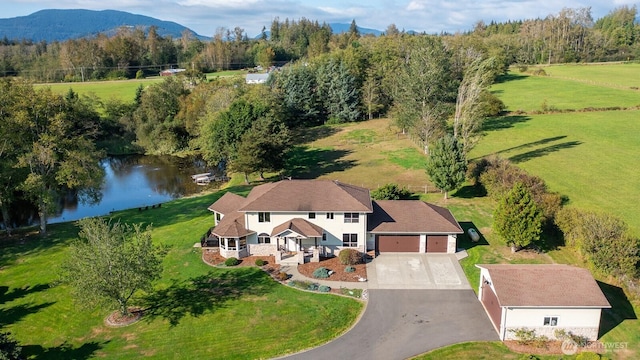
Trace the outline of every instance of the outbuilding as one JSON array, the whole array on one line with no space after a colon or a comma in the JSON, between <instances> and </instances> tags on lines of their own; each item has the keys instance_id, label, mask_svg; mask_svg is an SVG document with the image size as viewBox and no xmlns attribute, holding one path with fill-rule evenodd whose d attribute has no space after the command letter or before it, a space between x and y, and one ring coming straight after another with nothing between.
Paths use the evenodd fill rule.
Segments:
<instances>
[{"instance_id":1,"label":"outbuilding","mask_svg":"<svg viewBox=\"0 0 640 360\"><path fill-rule=\"evenodd\" d=\"M536 336L546 336L551 339L557 339L558 329L593 341L598 339L600 321L602 309L611 308L611 306L595 280L587 269L567 265L553 264L498 264L484 265L477 265L481 269L478 297L494 326L501 340L516 340L515 331L521 329L534 330Z\"/></svg>"}]
</instances>

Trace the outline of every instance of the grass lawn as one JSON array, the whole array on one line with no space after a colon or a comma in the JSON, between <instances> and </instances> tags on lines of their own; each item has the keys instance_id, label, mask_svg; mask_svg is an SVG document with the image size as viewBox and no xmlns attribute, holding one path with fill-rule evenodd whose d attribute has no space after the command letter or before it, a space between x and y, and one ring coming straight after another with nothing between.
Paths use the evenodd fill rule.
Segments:
<instances>
[{"instance_id":1,"label":"grass lawn","mask_svg":"<svg viewBox=\"0 0 640 360\"><path fill-rule=\"evenodd\" d=\"M492 86L491 91L504 101L508 111L539 112L545 107L549 109L570 110L576 110L589 108L630 107L640 106L640 91L627 88L623 89L595 83L588 81L548 76L534 76L512 71L499 82ZM630 72L628 77L635 78Z\"/></svg>"},{"instance_id":2,"label":"grass lawn","mask_svg":"<svg viewBox=\"0 0 640 360\"><path fill-rule=\"evenodd\" d=\"M568 64L547 66L543 67L548 76L556 78L564 78L576 80L611 88L624 89L640 88L640 79L636 74L640 73L640 63L626 63L600 64Z\"/></svg>"},{"instance_id":3,"label":"grass lawn","mask_svg":"<svg viewBox=\"0 0 640 360\"><path fill-rule=\"evenodd\" d=\"M160 82L164 79L159 77L152 78L139 80L134 79L128 80L99 81L85 82L63 83L34 84L35 88L44 87L50 87L54 93L62 94L66 94L70 88L75 92L81 95L87 95L94 94L101 100L115 99L127 102L133 102L135 97L136 89L141 85L145 87Z\"/></svg>"},{"instance_id":4,"label":"grass lawn","mask_svg":"<svg viewBox=\"0 0 640 360\"><path fill-rule=\"evenodd\" d=\"M466 342L445 347L435 350L414 358L416 360L440 359L445 360L464 359L487 360L499 359L510 360L517 360L528 359L525 355L512 352L501 342ZM536 355L536 359L544 360L573 359L576 356L542 355Z\"/></svg>"},{"instance_id":5,"label":"grass lawn","mask_svg":"<svg viewBox=\"0 0 640 360\"><path fill-rule=\"evenodd\" d=\"M569 205L587 209L599 209L621 217L640 234L640 219L637 215L640 211L640 204L637 200L640 190L640 177L634 161L640 158L640 124L637 120L640 115L640 111L626 111L574 113L528 116L517 118L504 118L488 121L487 126L494 129L487 131L485 136L471 154L472 159L492 154L496 154L509 159L532 174L542 177L553 190L569 197Z\"/></svg>"},{"instance_id":6,"label":"grass lawn","mask_svg":"<svg viewBox=\"0 0 640 360\"><path fill-rule=\"evenodd\" d=\"M345 331L360 313L363 306L356 300L331 295L302 292L276 283L265 273L255 268L221 269L209 267L201 261L201 251L192 246L213 222L206 207L221 194L216 194L184 199L164 204L162 208L140 212L132 211L117 213L117 217L129 222L154 223L153 241L169 246L162 278L154 293L139 298L135 303L154 306L140 323L121 328L108 328L102 322L111 310L107 309L96 310L84 309L71 301L68 287L57 283L57 269L66 254L68 242L77 235L77 228L71 223L51 225L49 237L21 236L1 243L0 257L0 325L20 341L29 359L60 359L98 357L131 359L149 356L156 358L211 358L240 359L273 357L323 343Z\"/></svg>"}]
</instances>

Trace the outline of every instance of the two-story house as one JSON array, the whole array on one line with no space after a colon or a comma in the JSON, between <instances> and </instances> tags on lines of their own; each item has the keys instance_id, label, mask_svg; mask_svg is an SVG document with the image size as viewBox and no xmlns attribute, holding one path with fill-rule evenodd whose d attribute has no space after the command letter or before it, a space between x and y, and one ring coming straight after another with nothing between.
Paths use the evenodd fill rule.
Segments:
<instances>
[{"instance_id":1,"label":"two-story house","mask_svg":"<svg viewBox=\"0 0 640 360\"><path fill-rule=\"evenodd\" d=\"M285 180L254 187L246 198L232 193L226 193L208 208L214 213L215 225L210 234L219 246L222 256L240 258L251 255L274 255L285 252L314 253L326 256L337 255L342 248L353 248L362 252L373 250L387 252L447 252L452 253L456 251L456 235L462 233L462 229L448 210L422 201L372 201L368 189L330 180Z\"/></svg>"}]
</instances>

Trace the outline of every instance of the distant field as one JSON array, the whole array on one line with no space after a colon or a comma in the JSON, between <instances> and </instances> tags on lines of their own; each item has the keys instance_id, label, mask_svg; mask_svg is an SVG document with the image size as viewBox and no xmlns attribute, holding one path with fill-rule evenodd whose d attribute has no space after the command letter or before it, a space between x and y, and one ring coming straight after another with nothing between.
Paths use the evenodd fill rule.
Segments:
<instances>
[{"instance_id":1,"label":"distant field","mask_svg":"<svg viewBox=\"0 0 640 360\"><path fill-rule=\"evenodd\" d=\"M588 64L572 65L574 64L547 66L543 68L549 76L557 78L565 78L583 81L605 87L632 89L632 87L640 88L640 63L629 63L627 64Z\"/></svg>"},{"instance_id":2,"label":"distant field","mask_svg":"<svg viewBox=\"0 0 640 360\"><path fill-rule=\"evenodd\" d=\"M68 92L70 88L77 93L81 95L88 95L92 93L102 100L107 100L112 98L120 100L133 102L137 88L141 85L145 87L163 81L161 77L139 80L125 80L103 81L88 82L64 83L37 84L36 87L50 87L54 93L64 94Z\"/></svg>"},{"instance_id":3,"label":"distant field","mask_svg":"<svg viewBox=\"0 0 640 360\"><path fill-rule=\"evenodd\" d=\"M531 173L541 177L548 183L552 190L568 196L571 204L584 208L600 209L622 217L638 232L640 232L640 204L637 200L640 196L640 179L637 162L640 157L640 125L638 121L640 110L621 111L571 112L562 114L522 115L511 116L487 121L485 125L485 136L471 154L472 159L495 153L508 158ZM505 82L495 85L492 89L505 103L508 109L540 110L540 104L545 100L552 106L564 109L577 109L589 107L624 107L640 105L640 90L622 89L635 81L639 81L640 64L611 64L607 65L575 66L568 65L544 67L545 71L553 76L544 77L511 73ZM560 74L575 80L560 79L553 77Z\"/></svg>"},{"instance_id":4,"label":"distant field","mask_svg":"<svg viewBox=\"0 0 640 360\"><path fill-rule=\"evenodd\" d=\"M530 112L541 111L544 107L565 110L571 109L575 110L588 108L629 107L640 106L640 90L625 89L599 85L585 81L570 80L563 78L557 78L550 76L534 76L517 72L511 72L504 81L496 84L491 88L492 92L502 99L509 111L519 111ZM639 77L629 69L629 78ZM553 74L560 67L548 69Z\"/></svg>"}]
</instances>

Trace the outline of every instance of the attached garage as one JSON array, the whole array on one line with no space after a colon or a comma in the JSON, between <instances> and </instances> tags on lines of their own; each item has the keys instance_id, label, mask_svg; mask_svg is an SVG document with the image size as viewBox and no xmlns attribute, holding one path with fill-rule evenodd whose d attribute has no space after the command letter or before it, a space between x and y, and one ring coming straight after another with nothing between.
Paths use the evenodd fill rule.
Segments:
<instances>
[{"instance_id":1,"label":"attached garage","mask_svg":"<svg viewBox=\"0 0 640 360\"><path fill-rule=\"evenodd\" d=\"M446 235L428 235L427 238L426 253L447 253L448 236Z\"/></svg>"},{"instance_id":2,"label":"attached garage","mask_svg":"<svg viewBox=\"0 0 640 360\"><path fill-rule=\"evenodd\" d=\"M420 236L418 235L376 235L376 247L379 252L419 252Z\"/></svg>"}]
</instances>

